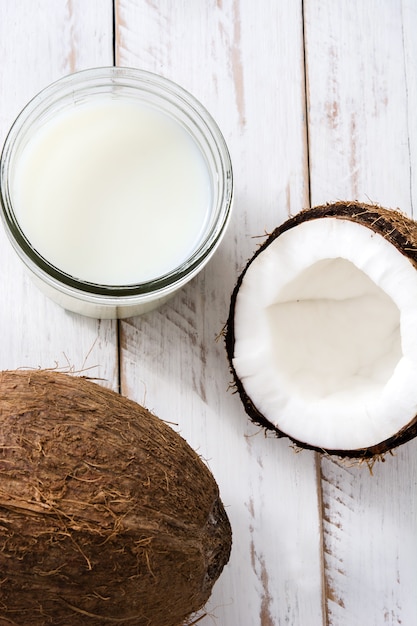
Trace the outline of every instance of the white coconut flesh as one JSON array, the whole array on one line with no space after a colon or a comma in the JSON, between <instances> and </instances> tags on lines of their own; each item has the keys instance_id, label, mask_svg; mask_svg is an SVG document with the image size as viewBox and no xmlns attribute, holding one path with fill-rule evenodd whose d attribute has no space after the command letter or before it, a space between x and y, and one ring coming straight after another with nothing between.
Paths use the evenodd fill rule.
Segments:
<instances>
[{"instance_id":1,"label":"white coconut flesh","mask_svg":"<svg viewBox=\"0 0 417 626\"><path fill-rule=\"evenodd\" d=\"M303 222L281 234L254 259L247 269L236 298L234 318L234 354L233 365L246 393L261 414L282 432L299 441L315 447L332 450L353 450L371 447L393 436L413 420L417 412L417 272L407 257L383 237L364 225L340 218L322 218Z\"/></svg>"}]
</instances>

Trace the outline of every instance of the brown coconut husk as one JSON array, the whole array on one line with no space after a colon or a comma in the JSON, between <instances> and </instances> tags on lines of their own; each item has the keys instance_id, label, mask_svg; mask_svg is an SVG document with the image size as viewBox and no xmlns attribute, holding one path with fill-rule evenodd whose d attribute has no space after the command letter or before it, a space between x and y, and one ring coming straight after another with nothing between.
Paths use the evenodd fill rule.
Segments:
<instances>
[{"instance_id":1,"label":"brown coconut husk","mask_svg":"<svg viewBox=\"0 0 417 626\"><path fill-rule=\"evenodd\" d=\"M200 458L178 434L143 407L86 379L52 371L20 371L0 372L0 624L71 626L98 626L112 624L131 626L178 626L205 604L218 577L229 558L231 546L231 529L213 476Z\"/></svg>"},{"instance_id":2,"label":"brown coconut husk","mask_svg":"<svg viewBox=\"0 0 417 626\"><path fill-rule=\"evenodd\" d=\"M403 429L388 439L380 442L374 446L357 450L323 449L295 439L283 432L274 425L260 412L247 394L233 366L235 336L234 331L234 312L237 295L246 272L253 261L278 237L284 232L306 221L331 217L353 221L384 237L404 255L408 258L417 270L417 223L405 214L397 209L388 209L378 205L356 202L336 202L303 210L287 220L270 234L248 262L239 277L231 297L228 320L225 329L225 344L230 367L233 378L233 384L240 397L245 410L252 421L266 430L275 434L278 438L287 437L298 449L308 449L331 455L361 460L384 459L384 455L417 436L417 415Z\"/></svg>"}]
</instances>

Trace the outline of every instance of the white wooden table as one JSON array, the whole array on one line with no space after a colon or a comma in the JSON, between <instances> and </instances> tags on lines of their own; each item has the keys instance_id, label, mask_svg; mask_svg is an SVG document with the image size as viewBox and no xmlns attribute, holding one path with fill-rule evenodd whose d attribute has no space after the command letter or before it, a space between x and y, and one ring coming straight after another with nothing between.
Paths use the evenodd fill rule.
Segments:
<instances>
[{"instance_id":1,"label":"white wooden table","mask_svg":"<svg viewBox=\"0 0 417 626\"><path fill-rule=\"evenodd\" d=\"M287 441L268 437L249 423L237 396L227 389L231 378L220 333L227 318L230 295L239 272L263 235L303 207L338 199L371 201L412 212L417 202L417 0L12 0L0 0L0 133L2 142L17 112L37 91L66 73L93 66L117 64L151 70L173 79L198 97L215 117L227 140L233 159L236 189L233 219L222 245L203 273L160 310L120 322L88 319L66 312L45 298L29 280L4 235L0 232L0 368L59 366L88 371L106 385L142 403L176 428L208 463L218 482L234 531L232 558L217 583L199 626L370 626L417 625L417 442L410 442L370 470L308 452L296 454Z\"/></svg>"}]
</instances>

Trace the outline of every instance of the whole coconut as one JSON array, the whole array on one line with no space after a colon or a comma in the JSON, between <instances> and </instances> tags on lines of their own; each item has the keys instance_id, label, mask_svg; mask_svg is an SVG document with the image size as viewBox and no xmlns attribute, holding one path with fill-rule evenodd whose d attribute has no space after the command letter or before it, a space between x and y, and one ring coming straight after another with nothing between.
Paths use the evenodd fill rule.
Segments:
<instances>
[{"instance_id":1,"label":"whole coconut","mask_svg":"<svg viewBox=\"0 0 417 626\"><path fill-rule=\"evenodd\" d=\"M52 371L20 371L0 371L0 624L71 626L76 625L177 626L205 604L218 577L229 558L231 546L231 528L219 496L217 484L202 460L176 432L141 406L86 379Z\"/></svg>"}]
</instances>

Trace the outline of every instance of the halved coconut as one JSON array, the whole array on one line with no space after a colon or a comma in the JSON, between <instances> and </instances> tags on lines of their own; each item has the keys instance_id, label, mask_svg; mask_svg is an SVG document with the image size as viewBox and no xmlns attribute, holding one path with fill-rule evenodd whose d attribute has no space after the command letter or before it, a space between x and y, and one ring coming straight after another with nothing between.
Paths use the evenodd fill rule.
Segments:
<instances>
[{"instance_id":1,"label":"halved coconut","mask_svg":"<svg viewBox=\"0 0 417 626\"><path fill-rule=\"evenodd\" d=\"M302 211L275 230L253 256L241 275L232 296L226 336L226 346L236 385L247 413L258 424L274 430L278 436L287 436L300 446L349 457L372 457L383 453L414 437L417 429L417 223L398 211L360 203L336 203Z\"/></svg>"}]
</instances>

